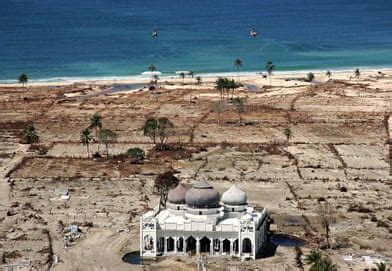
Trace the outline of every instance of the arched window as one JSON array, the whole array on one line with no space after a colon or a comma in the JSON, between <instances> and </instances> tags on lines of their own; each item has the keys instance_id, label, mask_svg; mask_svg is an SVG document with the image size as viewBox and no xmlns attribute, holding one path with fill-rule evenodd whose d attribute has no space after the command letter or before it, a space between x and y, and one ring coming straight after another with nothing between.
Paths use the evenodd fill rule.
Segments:
<instances>
[{"instance_id":1,"label":"arched window","mask_svg":"<svg viewBox=\"0 0 392 271\"><path fill-rule=\"evenodd\" d=\"M252 243L250 239L248 238L246 238L242 240L242 252L245 253L251 253L252 251Z\"/></svg>"},{"instance_id":2,"label":"arched window","mask_svg":"<svg viewBox=\"0 0 392 271\"><path fill-rule=\"evenodd\" d=\"M167 240L167 251L170 252L174 251L175 247L174 240L172 237L169 237Z\"/></svg>"}]
</instances>

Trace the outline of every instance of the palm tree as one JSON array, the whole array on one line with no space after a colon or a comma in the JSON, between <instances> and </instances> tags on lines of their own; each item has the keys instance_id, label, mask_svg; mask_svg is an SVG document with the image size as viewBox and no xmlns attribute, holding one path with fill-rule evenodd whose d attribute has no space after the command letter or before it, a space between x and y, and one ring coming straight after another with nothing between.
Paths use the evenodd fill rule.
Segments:
<instances>
[{"instance_id":1,"label":"palm tree","mask_svg":"<svg viewBox=\"0 0 392 271\"><path fill-rule=\"evenodd\" d=\"M324 257L322 257L322 255L319 251L315 251L313 250L306 256L305 261L307 264L312 265L309 270L312 271L334 271L336 270L336 266L328 256Z\"/></svg>"},{"instance_id":2,"label":"palm tree","mask_svg":"<svg viewBox=\"0 0 392 271\"><path fill-rule=\"evenodd\" d=\"M160 79L158 74L154 74L153 77L154 81L153 79L155 85L159 85L158 84L159 79Z\"/></svg>"},{"instance_id":3,"label":"palm tree","mask_svg":"<svg viewBox=\"0 0 392 271\"><path fill-rule=\"evenodd\" d=\"M273 70L274 70L275 66L272 61L268 61L266 64L266 70L268 74L269 78L269 83L271 86L271 78Z\"/></svg>"},{"instance_id":4,"label":"palm tree","mask_svg":"<svg viewBox=\"0 0 392 271\"><path fill-rule=\"evenodd\" d=\"M100 142L101 142L105 145L106 151L106 155L108 159L109 157L109 144L115 142L117 138L117 134L111 130L107 129L103 129L99 131L98 136Z\"/></svg>"},{"instance_id":5,"label":"palm tree","mask_svg":"<svg viewBox=\"0 0 392 271\"><path fill-rule=\"evenodd\" d=\"M305 263L309 264L313 264L321 260L322 256L321 252L319 251L312 250L306 257L305 259Z\"/></svg>"},{"instance_id":6,"label":"palm tree","mask_svg":"<svg viewBox=\"0 0 392 271\"><path fill-rule=\"evenodd\" d=\"M24 73L22 73L18 78L19 83L21 83L24 88L25 85L28 81L28 76Z\"/></svg>"},{"instance_id":7,"label":"palm tree","mask_svg":"<svg viewBox=\"0 0 392 271\"><path fill-rule=\"evenodd\" d=\"M238 79L240 82L240 78L239 71L242 66L242 62L241 59L237 58L236 60L235 58L234 65L237 69Z\"/></svg>"},{"instance_id":8,"label":"palm tree","mask_svg":"<svg viewBox=\"0 0 392 271\"><path fill-rule=\"evenodd\" d=\"M373 270L380 271L387 271L387 267L385 263L383 262L377 262L376 264L376 268Z\"/></svg>"},{"instance_id":9,"label":"palm tree","mask_svg":"<svg viewBox=\"0 0 392 271\"><path fill-rule=\"evenodd\" d=\"M98 141L98 133L102 128L102 117L97 113L94 114L94 115L90 117L90 124L88 128L90 129L94 129L95 131L95 141ZM98 143L98 154L99 152L100 146Z\"/></svg>"},{"instance_id":10,"label":"palm tree","mask_svg":"<svg viewBox=\"0 0 392 271\"><path fill-rule=\"evenodd\" d=\"M326 77L328 77L329 80L331 78L331 74L330 70L327 70L326 75L325 73Z\"/></svg>"},{"instance_id":11,"label":"palm tree","mask_svg":"<svg viewBox=\"0 0 392 271\"><path fill-rule=\"evenodd\" d=\"M241 126L242 122L242 117L241 115L244 111L245 113L245 106L246 102L244 98L237 98L233 100L233 103L235 107L239 117L239 123Z\"/></svg>"},{"instance_id":12,"label":"palm tree","mask_svg":"<svg viewBox=\"0 0 392 271\"><path fill-rule=\"evenodd\" d=\"M358 79L360 78L360 70L357 68L354 72L355 77Z\"/></svg>"},{"instance_id":13,"label":"palm tree","mask_svg":"<svg viewBox=\"0 0 392 271\"><path fill-rule=\"evenodd\" d=\"M151 84L153 81L153 77L154 73L156 70L156 66L154 64L150 64L148 67L149 72L150 70L151 80Z\"/></svg>"},{"instance_id":14,"label":"palm tree","mask_svg":"<svg viewBox=\"0 0 392 271\"><path fill-rule=\"evenodd\" d=\"M288 127L286 127L283 132L284 132L285 137L286 135L287 143L288 143L290 138L292 137L292 132L290 128Z\"/></svg>"},{"instance_id":15,"label":"palm tree","mask_svg":"<svg viewBox=\"0 0 392 271\"><path fill-rule=\"evenodd\" d=\"M220 77L220 79L219 77L216 81L216 85L215 87L219 92L220 90L221 100L223 100L223 95L225 88L225 79Z\"/></svg>"},{"instance_id":16,"label":"palm tree","mask_svg":"<svg viewBox=\"0 0 392 271\"><path fill-rule=\"evenodd\" d=\"M336 266L329 257L323 257L320 261L312 266L309 270L312 271L337 271Z\"/></svg>"},{"instance_id":17,"label":"palm tree","mask_svg":"<svg viewBox=\"0 0 392 271\"><path fill-rule=\"evenodd\" d=\"M315 75L311 72L310 71L307 75L307 76L306 80L311 83L312 83L315 77Z\"/></svg>"},{"instance_id":18,"label":"palm tree","mask_svg":"<svg viewBox=\"0 0 392 271\"><path fill-rule=\"evenodd\" d=\"M194 77L194 72L195 71L191 70L190 69L189 74L193 80Z\"/></svg>"},{"instance_id":19,"label":"palm tree","mask_svg":"<svg viewBox=\"0 0 392 271\"><path fill-rule=\"evenodd\" d=\"M202 81L202 78L199 76L197 76L196 79L197 85L201 85Z\"/></svg>"},{"instance_id":20,"label":"palm tree","mask_svg":"<svg viewBox=\"0 0 392 271\"><path fill-rule=\"evenodd\" d=\"M36 130L33 124L30 124L26 126L23 131L23 135L24 141L28 144L36 143L39 141L39 137L36 132Z\"/></svg>"},{"instance_id":21,"label":"palm tree","mask_svg":"<svg viewBox=\"0 0 392 271\"><path fill-rule=\"evenodd\" d=\"M80 136L80 142L84 145L86 146L88 157L90 157L90 153L89 146L90 143L93 139L91 135L91 130L88 128L86 128L82 130Z\"/></svg>"},{"instance_id":22,"label":"palm tree","mask_svg":"<svg viewBox=\"0 0 392 271\"><path fill-rule=\"evenodd\" d=\"M186 73L182 72L179 74L182 79L182 83L184 86L185 82L184 79L185 81L185 74Z\"/></svg>"}]
</instances>

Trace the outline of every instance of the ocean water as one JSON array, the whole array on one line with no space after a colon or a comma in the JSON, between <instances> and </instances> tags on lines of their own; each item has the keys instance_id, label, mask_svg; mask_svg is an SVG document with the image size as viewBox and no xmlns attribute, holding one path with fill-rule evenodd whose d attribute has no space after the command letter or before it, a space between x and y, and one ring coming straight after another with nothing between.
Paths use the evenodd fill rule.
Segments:
<instances>
[{"instance_id":1,"label":"ocean water","mask_svg":"<svg viewBox=\"0 0 392 271\"><path fill-rule=\"evenodd\" d=\"M235 57L243 61L242 72L263 71L267 60L273 60L277 71L343 69L362 67L373 68L392 67L392 0L189 0L183 1L161 0L0 0L0 80L13 80L24 71L33 80L57 80L71 78L90 78L136 76L147 70L148 65L152 63L164 74L170 75L179 70L193 70L198 74L236 71L233 64ZM251 39L248 32L253 28L257 29L259 36ZM157 39L152 38L151 33L155 27L160 31Z\"/></svg>"}]
</instances>

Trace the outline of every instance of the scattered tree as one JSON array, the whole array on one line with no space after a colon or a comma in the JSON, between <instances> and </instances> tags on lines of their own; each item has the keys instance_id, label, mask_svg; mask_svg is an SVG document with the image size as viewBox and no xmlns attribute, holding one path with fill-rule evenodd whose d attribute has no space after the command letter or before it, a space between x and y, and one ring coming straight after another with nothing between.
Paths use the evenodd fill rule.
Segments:
<instances>
[{"instance_id":1,"label":"scattered tree","mask_svg":"<svg viewBox=\"0 0 392 271\"><path fill-rule=\"evenodd\" d=\"M157 176L154 183L154 187L158 192L160 195L160 200L159 207L162 208L166 208L166 204L169 190L177 185L178 185L179 181L174 175L173 171L169 170Z\"/></svg>"},{"instance_id":2,"label":"scattered tree","mask_svg":"<svg viewBox=\"0 0 392 271\"><path fill-rule=\"evenodd\" d=\"M284 135L286 136L287 144L292 136L292 132L290 128L288 127L286 127L283 132L284 132Z\"/></svg>"},{"instance_id":3,"label":"scattered tree","mask_svg":"<svg viewBox=\"0 0 392 271\"><path fill-rule=\"evenodd\" d=\"M328 256L322 257L322 254L318 251L316 251L312 250L309 255L306 256L305 261L308 264L312 266L309 269L309 271L337 271L336 266Z\"/></svg>"},{"instance_id":4,"label":"scattered tree","mask_svg":"<svg viewBox=\"0 0 392 271\"><path fill-rule=\"evenodd\" d=\"M194 72L195 71L191 70L190 69L189 74L193 80L194 77Z\"/></svg>"},{"instance_id":5,"label":"scattered tree","mask_svg":"<svg viewBox=\"0 0 392 271\"><path fill-rule=\"evenodd\" d=\"M174 134L174 129L173 131L174 126L172 122L167 118L163 117L164 118L151 118L147 119L143 127L144 135L150 137L153 142L155 145L159 150L163 150L170 136ZM159 141L159 143L157 143L157 138Z\"/></svg>"},{"instance_id":6,"label":"scattered tree","mask_svg":"<svg viewBox=\"0 0 392 271\"><path fill-rule=\"evenodd\" d=\"M98 133L98 141L105 145L106 153L106 157L109 158L109 145L110 143L114 143L117 139L117 134L111 130L107 129L100 129Z\"/></svg>"},{"instance_id":7,"label":"scattered tree","mask_svg":"<svg viewBox=\"0 0 392 271\"><path fill-rule=\"evenodd\" d=\"M198 77L197 75L196 80L197 85L201 85L202 83L202 79L199 75Z\"/></svg>"},{"instance_id":8,"label":"scattered tree","mask_svg":"<svg viewBox=\"0 0 392 271\"><path fill-rule=\"evenodd\" d=\"M221 101L218 101L213 104L212 111L217 113L218 115L218 125L220 125L221 121L221 113L224 112L226 106L224 101L220 100Z\"/></svg>"},{"instance_id":9,"label":"scattered tree","mask_svg":"<svg viewBox=\"0 0 392 271\"><path fill-rule=\"evenodd\" d=\"M325 236L327 244L327 248L330 248L329 236L330 232L330 224L334 223L335 222L335 218L333 214L332 209L327 201L322 201L324 202L319 202L320 206L319 207L319 213L321 221L321 223L325 231Z\"/></svg>"},{"instance_id":10,"label":"scattered tree","mask_svg":"<svg viewBox=\"0 0 392 271\"><path fill-rule=\"evenodd\" d=\"M387 267L385 263L383 262L378 262L374 265L376 265L376 268L372 268L372 271L374 270L377 271L387 271L387 270L389 271L390 269L387 269Z\"/></svg>"},{"instance_id":11,"label":"scattered tree","mask_svg":"<svg viewBox=\"0 0 392 271\"><path fill-rule=\"evenodd\" d=\"M88 128L86 128L82 130L80 136L80 142L84 145L86 146L87 152L88 157L90 157L90 153L89 146L90 143L93 139L91 135L91 130Z\"/></svg>"},{"instance_id":12,"label":"scattered tree","mask_svg":"<svg viewBox=\"0 0 392 271\"><path fill-rule=\"evenodd\" d=\"M145 158L145 153L142 149L135 147L137 148L131 148L127 150L127 155L131 158L131 162L133 163L137 163L138 164L143 163L143 162Z\"/></svg>"},{"instance_id":13,"label":"scattered tree","mask_svg":"<svg viewBox=\"0 0 392 271\"><path fill-rule=\"evenodd\" d=\"M25 84L27 84L28 80L28 76L24 73L22 73L18 78L19 83L21 83L24 88Z\"/></svg>"},{"instance_id":14,"label":"scattered tree","mask_svg":"<svg viewBox=\"0 0 392 271\"><path fill-rule=\"evenodd\" d=\"M29 124L24 128L23 132L23 136L24 142L28 143L26 144L31 144L39 142L39 137L36 132L36 130L33 124Z\"/></svg>"},{"instance_id":15,"label":"scattered tree","mask_svg":"<svg viewBox=\"0 0 392 271\"><path fill-rule=\"evenodd\" d=\"M315 75L311 72L310 71L307 75L306 81L309 82L311 82L312 83L315 77Z\"/></svg>"},{"instance_id":16,"label":"scattered tree","mask_svg":"<svg viewBox=\"0 0 392 271\"><path fill-rule=\"evenodd\" d=\"M152 84L157 86L158 84L159 79L160 79L158 74L154 74L153 76L153 80Z\"/></svg>"},{"instance_id":17,"label":"scattered tree","mask_svg":"<svg viewBox=\"0 0 392 271\"><path fill-rule=\"evenodd\" d=\"M150 64L148 67L149 72L150 70L151 80L150 80L152 84L154 77L153 78L154 74L154 73L156 70L156 66L154 64Z\"/></svg>"},{"instance_id":18,"label":"scattered tree","mask_svg":"<svg viewBox=\"0 0 392 271\"><path fill-rule=\"evenodd\" d=\"M239 124L242 125L242 113L245 112L246 99L244 98L235 98L233 101L233 105L234 105L239 117Z\"/></svg>"},{"instance_id":19,"label":"scattered tree","mask_svg":"<svg viewBox=\"0 0 392 271\"><path fill-rule=\"evenodd\" d=\"M330 70L327 70L326 74L325 74L327 78L328 76L328 79L330 79L332 74L331 74Z\"/></svg>"},{"instance_id":20,"label":"scattered tree","mask_svg":"<svg viewBox=\"0 0 392 271\"><path fill-rule=\"evenodd\" d=\"M89 129L94 129L95 131L95 141L98 141L98 133L102 128L102 118L99 114L95 113L94 115L90 117L90 122ZM100 146L98 143L98 155L99 153Z\"/></svg>"},{"instance_id":21,"label":"scattered tree","mask_svg":"<svg viewBox=\"0 0 392 271\"><path fill-rule=\"evenodd\" d=\"M182 79L182 84L185 85L185 74L186 73L182 72L179 74Z\"/></svg>"},{"instance_id":22,"label":"scattered tree","mask_svg":"<svg viewBox=\"0 0 392 271\"><path fill-rule=\"evenodd\" d=\"M220 90L221 100L223 100L223 96L225 89L225 79L220 77L216 81L216 85L215 87L219 92Z\"/></svg>"},{"instance_id":23,"label":"scattered tree","mask_svg":"<svg viewBox=\"0 0 392 271\"><path fill-rule=\"evenodd\" d=\"M272 73L275 67L275 66L272 61L268 61L266 64L266 70L268 74L269 80L269 85L271 85Z\"/></svg>"},{"instance_id":24,"label":"scattered tree","mask_svg":"<svg viewBox=\"0 0 392 271\"><path fill-rule=\"evenodd\" d=\"M355 78L359 79L360 78L360 74L361 74L359 69L357 68L354 72Z\"/></svg>"},{"instance_id":25,"label":"scattered tree","mask_svg":"<svg viewBox=\"0 0 392 271\"><path fill-rule=\"evenodd\" d=\"M239 71L242 66L242 62L241 59L237 58L236 60L235 58L234 65L235 66L237 70L238 79L240 82L240 76Z\"/></svg>"}]
</instances>

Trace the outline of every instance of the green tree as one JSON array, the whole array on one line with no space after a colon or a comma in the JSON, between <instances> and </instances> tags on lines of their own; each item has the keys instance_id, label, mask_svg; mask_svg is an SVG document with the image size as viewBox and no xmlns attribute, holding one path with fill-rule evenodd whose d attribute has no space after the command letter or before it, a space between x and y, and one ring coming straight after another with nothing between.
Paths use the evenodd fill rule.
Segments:
<instances>
[{"instance_id":1,"label":"green tree","mask_svg":"<svg viewBox=\"0 0 392 271\"><path fill-rule=\"evenodd\" d=\"M287 142L287 144L292 136L292 132L290 128L288 127L286 127L283 132L284 132L285 137L286 136Z\"/></svg>"},{"instance_id":2,"label":"green tree","mask_svg":"<svg viewBox=\"0 0 392 271\"><path fill-rule=\"evenodd\" d=\"M327 70L326 74L325 74L327 78L328 76L328 79L330 79L332 74L331 74L330 70Z\"/></svg>"},{"instance_id":3,"label":"green tree","mask_svg":"<svg viewBox=\"0 0 392 271\"><path fill-rule=\"evenodd\" d=\"M142 149L135 147L137 148L131 148L127 150L127 156L131 158L131 162L139 164L139 163L143 163L143 162L145 158L145 153Z\"/></svg>"},{"instance_id":4,"label":"green tree","mask_svg":"<svg viewBox=\"0 0 392 271\"><path fill-rule=\"evenodd\" d=\"M355 78L359 79L360 78L360 74L361 74L359 69L357 68L354 72Z\"/></svg>"},{"instance_id":5,"label":"green tree","mask_svg":"<svg viewBox=\"0 0 392 271\"><path fill-rule=\"evenodd\" d=\"M160 150L164 149L165 146L170 136L174 134L174 126L172 122L167 118L163 117L164 118L151 118L147 119L143 127L144 135L150 137L153 142L158 149ZM156 141L158 140L159 142Z\"/></svg>"},{"instance_id":6,"label":"green tree","mask_svg":"<svg viewBox=\"0 0 392 271\"><path fill-rule=\"evenodd\" d=\"M184 72L182 72L179 74L182 79L182 84L185 85L185 76L186 76Z\"/></svg>"},{"instance_id":7,"label":"green tree","mask_svg":"<svg viewBox=\"0 0 392 271\"><path fill-rule=\"evenodd\" d=\"M195 71L191 70L190 69L189 74L193 80L194 77L194 72Z\"/></svg>"},{"instance_id":8,"label":"green tree","mask_svg":"<svg viewBox=\"0 0 392 271\"><path fill-rule=\"evenodd\" d=\"M95 136L97 140L98 138L98 131L102 129L102 117L98 114L96 113L90 117L90 123L89 128L95 130Z\"/></svg>"},{"instance_id":9,"label":"green tree","mask_svg":"<svg viewBox=\"0 0 392 271\"><path fill-rule=\"evenodd\" d=\"M153 77L153 84L157 86L158 84L159 79L160 79L158 74L154 74Z\"/></svg>"},{"instance_id":10,"label":"green tree","mask_svg":"<svg viewBox=\"0 0 392 271\"><path fill-rule=\"evenodd\" d=\"M312 250L305 258L305 263L311 265L315 264L321 260L322 259L322 255L320 251L318 251Z\"/></svg>"},{"instance_id":11,"label":"green tree","mask_svg":"<svg viewBox=\"0 0 392 271\"><path fill-rule=\"evenodd\" d=\"M225 86L226 88L231 90L231 100L235 99L234 98L234 93L236 89L240 87L240 84L234 81L236 80L232 79L231 80L227 80L225 83Z\"/></svg>"},{"instance_id":12,"label":"green tree","mask_svg":"<svg viewBox=\"0 0 392 271\"><path fill-rule=\"evenodd\" d=\"M169 190L173 188L178 185L179 181L174 175L173 171L169 170L157 176L154 182L154 187L158 192L160 194L160 198L159 207L162 208L166 208L166 204Z\"/></svg>"},{"instance_id":13,"label":"green tree","mask_svg":"<svg viewBox=\"0 0 392 271\"><path fill-rule=\"evenodd\" d=\"M385 271L389 270L384 262L377 262L376 264L376 268L372 268L372 270L379 271Z\"/></svg>"},{"instance_id":14,"label":"green tree","mask_svg":"<svg viewBox=\"0 0 392 271\"><path fill-rule=\"evenodd\" d=\"M225 79L220 77L216 80L216 84L215 88L220 92L221 100L223 100L223 96L225 89L226 86Z\"/></svg>"},{"instance_id":15,"label":"green tree","mask_svg":"<svg viewBox=\"0 0 392 271\"><path fill-rule=\"evenodd\" d=\"M109 144L114 143L117 139L117 134L111 130L109 129L100 129L98 133L98 138L99 142L105 145L106 153L106 157L109 158Z\"/></svg>"},{"instance_id":16,"label":"green tree","mask_svg":"<svg viewBox=\"0 0 392 271\"><path fill-rule=\"evenodd\" d=\"M154 64L150 64L148 67L148 69L150 72L151 80L150 78L150 83L152 84L154 80L154 73L156 70L156 66Z\"/></svg>"},{"instance_id":17,"label":"green tree","mask_svg":"<svg viewBox=\"0 0 392 271\"><path fill-rule=\"evenodd\" d=\"M24 88L25 84L27 84L28 80L28 76L24 73L22 73L18 78L19 83L21 83Z\"/></svg>"},{"instance_id":18,"label":"green tree","mask_svg":"<svg viewBox=\"0 0 392 271\"><path fill-rule=\"evenodd\" d=\"M239 120L239 124L242 125L242 113L245 112L246 100L245 98L235 98L233 101L233 105L234 105L236 110L238 114Z\"/></svg>"},{"instance_id":19,"label":"green tree","mask_svg":"<svg viewBox=\"0 0 392 271\"><path fill-rule=\"evenodd\" d=\"M235 58L234 65L235 66L237 70L238 79L240 82L240 76L239 71L242 66L243 63L242 63L241 59L237 58L236 60Z\"/></svg>"},{"instance_id":20,"label":"green tree","mask_svg":"<svg viewBox=\"0 0 392 271\"><path fill-rule=\"evenodd\" d=\"M267 62L265 67L268 74L269 80L269 85L271 85L272 73L275 67L275 66L272 61L269 61Z\"/></svg>"},{"instance_id":21,"label":"green tree","mask_svg":"<svg viewBox=\"0 0 392 271\"><path fill-rule=\"evenodd\" d=\"M90 157L90 153L89 146L90 143L93 139L91 135L91 130L88 128L86 128L82 130L80 136L80 141L85 147L86 145L87 153L88 157Z\"/></svg>"},{"instance_id":22,"label":"green tree","mask_svg":"<svg viewBox=\"0 0 392 271\"><path fill-rule=\"evenodd\" d=\"M312 83L315 77L315 75L311 72L310 71L307 75L306 81L309 82L311 82Z\"/></svg>"},{"instance_id":23,"label":"green tree","mask_svg":"<svg viewBox=\"0 0 392 271\"><path fill-rule=\"evenodd\" d=\"M202 83L202 79L199 75L198 77L197 75L196 80L197 85L201 85Z\"/></svg>"},{"instance_id":24,"label":"green tree","mask_svg":"<svg viewBox=\"0 0 392 271\"><path fill-rule=\"evenodd\" d=\"M330 258L326 256L327 257L324 257L319 261L310 267L309 271L336 271L336 264L334 264Z\"/></svg>"},{"instance_id":25,"label":"green tree","mask_svg":"<svg viewBox=\"0 0 392 271\"><path fill-rule=\"evenodd\" d=\"M23 132L23 136L24 142L28 143L26 144L31 144L39 142L39 137L36 132L36 130L33 124L29 124L24 128Z\"/></svg>"},{"instance_id":26,"label":"green tree","mask_svg":"<svg viewBox=\"0 0 392 271\"><path fill-rule=\"evenodd\" d=\"M212 107L212 111L217 113L218 115L218 125L220 125L221 121L221 116L222 112L224 112L226 106L224 101L220 100L213 103Z\"/></svg>"}]
</instances>

